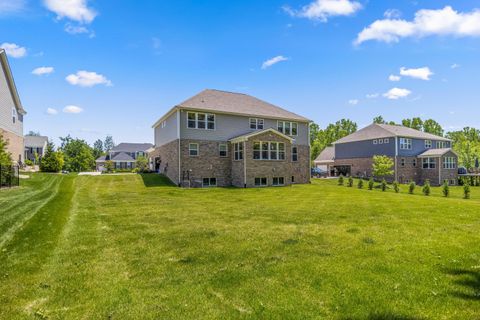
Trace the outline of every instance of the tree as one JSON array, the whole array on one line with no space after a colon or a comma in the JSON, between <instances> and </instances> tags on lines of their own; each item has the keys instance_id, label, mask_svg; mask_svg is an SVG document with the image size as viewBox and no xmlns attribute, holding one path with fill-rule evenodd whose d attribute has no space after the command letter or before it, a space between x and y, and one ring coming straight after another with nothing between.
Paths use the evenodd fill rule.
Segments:
<instances>
[{"instance_id":1,"label":"tree","mask_svg":"<svg viewBox=\"0 0 480 320\"><path fill-rule=\"evenodd\" d=\"M384 124L386 123L383 117L382 116L378 116L373 119L373 123L378 124Z\"/></svg>"},{"instance_id":2,"label":"tree","mask_svg":"<svg viewBox=\"0 0 480 320\"><path fill-rule=\"evenodd\" d=\"M2 134L0 134L0 165L3 166L10 166L12 165L12 161L11 154L7 151L8 141L3 138Z\"/></svg>"},{"instance_id":3,"label":"tree","mask_svg":"<svg viewBox=\"0 0 480 320\"><path fill-rule=\"evenodd\" d=\"M425 120L423 124L423 130L424 132L433 134L438 136L442 136L443 138L444 132L444 131L440 124L434 120L432 119L427 119L429 120Z\"/></svg>"},{"instance_id":4,"label":"tree","mask_svg":"<svg viewBox=\"0 0 480 320\"><path fill-rule=\"evenodd\" d=\"M64 160L63 153L59 151L55 151L53 143L49 142L47 146L46 150L41 162L40 166L40 170L43 172L59 172L61 171L64 164Z\"/></svg>"},{"instance_id":5,"label":"tree","mask_svg":"<svg viewBox=\"0 0 480 320\"><path fill-rule=\"evenodd\" d=\"M107 173L110 173L114 171L114 165L113 161L109 160L107 160L104 167Z\"/></svg>"},{"instance_id":6,"label":"tree","mask_svg":"<svg viewBox=\"0 0 480 320\"><path fill-rule=\"evenodd\" d=\"M375 155L373 158L373 163L372 167L373 171L373 175L377 177L383 177L388 176L393 174L395 172L391 169L394 165L394 164L393 160L389 157L382 155Z\"/></svg>"},{"instance_id":7,"label":"tree","mask_svg":"<svg viewBox=\"0 0 480 320\"><path fill-rule=\"evenodd\" d=\"M442 187L442 192L444 196L444 197L448 197L450 193L449 184L447 180L445 180Z\"/></svg>"},{"instance_id":8,"label":"tree","mask_svg":"<svg viewBox=\"0 0 480 320\"><path fill-rule=\"evenodd\" d=\"M311 154L312 160L316 158L327 146L331 146L333 142L334 142L356 131L358 127L356 123L348 119L342 119L333 124L329 124L325 129L319 129L318 125L314 124L310 126L311 132L310 131L311 147Z\"/></svg>"},{"instance_id":9,"label":"tree","mask_svg":"<svg viewBox=\"0 0 480 320\"><path fill-rule=\"evenodd\" d=\"M95 159L97 159L103 155L104 151L103 144L102 140L99 139L95 141L93 145L93 154Z\"/></svg>"},{"instance_id":10,"label":"tree","mask_svg":"<svg viewBox=\"0 0 480 320\"><path fill-rule=\"evenodd\" d=\"M28 136L41 136L40 132L36 131L38 132L33 131L29 131L27 135Z\"/></svg>"},{"instance_id":11,"label":"tree","mask_svg":"<svg viewBox=\"0 0 480 320\"><path fill-rule=\"evenodd\" d=\"M423 126L424 124L422 119L418 117L415 117L411 119L406 119L402 120L402 125L416 130L423 130Z\"/></svg>"},{"instance_id":12,"label":"tree","mask_svg":"<svg viewBox=\"0 0 480 320\"><path fill-rule=\"evenodd\" d=\"M111 137L110 135L106 137L104 142L103 145L103 150L106 152L108 152L112 150L115 146L115 145L112 135Z\"/></svg>"},{"instance_id":13,"label":"tree","mask_svg":"<svg viewBox=\"0 0 480 320\"><path fill-rule=\"evenodd\" d=\"M136 160L136 168L137 168L139 172L145 172L148 168L148 162L147 158L143 157L144 156L139 156Z\"/></svg>"},{"instance_id":14,"label":"tree","mask_svg":"<svg viewBox=\"0 0 480 320\"><path fill-rule=\"evenodd\" d=\"M459 158L459 163L465 167L470 170L474 168L476 159L480 156L480 130L473 128L469 127L465 127L463 130L451 132L446 133L446 137L452 140L453 146L454 151L458 154Z\"/></svg>"},{"instance_id":15,"label":"tree","mask_svg":"<svg viewBox=\"0 0 480 320\"><path fill-rule=\"evenodd\" d=\"M64 169L69 171L76 172L87 171L92 169L95 165L94 161L93 152L92 148L83 140L78 139L74 139L69 136L64 138L60 138L62 142L62 145L61 149L64 155L65 162L64 165Z\"/></svg>"},{"instance_id":16,"label":"tree","mask_svg":"<svg viewBox=\"0 0 480 320\"><path fill-rule=\"evenodd\" d=\"M425 196L429 196L431 192L431 190L430 181L427 179L424 184L423 189L422 187L422 192L423 192Z\"/></svg>"}]
</instances>

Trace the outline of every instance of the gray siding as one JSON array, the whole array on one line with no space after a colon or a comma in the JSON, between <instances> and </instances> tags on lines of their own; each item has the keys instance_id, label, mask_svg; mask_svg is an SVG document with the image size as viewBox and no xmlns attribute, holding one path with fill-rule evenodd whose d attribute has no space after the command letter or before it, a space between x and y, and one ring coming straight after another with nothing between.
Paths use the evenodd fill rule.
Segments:
<instances>
[{"instance_id":1,"label":"gray siding","mask_svg":"<svg viewBox=\"0 0 480 320\"><path fill-rule=\"evenodd\" d=\"M177 139L177 113L176 111L165 120L166 125L163 129L160 122L157 127L154 128L154 143L156 147L159 147Z\"/></svg>"},{"instance_id":2,"label":"gray siding","mask_svg":"<svg viewBox=\"0 0 480 320\"><path fill-rule=\"evenodd\" d=\"M353 142L337 144L335 146L335 159L365 158L369 158L375 155L385 155L393 157L395 156L395 140L394 136L389 138L389 143L385 144L373 144L373 140L370 140Z\"/></svg>"},{"instance_id":3,"label":"gray siding","mask_svg":"<svg viewBox=\"0 0 480 320\"><path fill-rule=\"evenodd\" d=\"M400 149L400 136L398 139L399 143L398 148L399 148L398 152L398 156L406 156L404 157L413 156L417 156L424 152L428 150L425 146L425 140L421 139L412 139L412 149L410 150L406 150ZM435 149L437 141L433 140L432 141L432 148L430 149ZM451 147L449 142L447 142L448 144L447 148Z\"/></svg>"},{"instance_id":4,"label":"gray siding","mask_svg":"<svg viewBox=\"0 0 480 320\"><path fill-rule=\"evenodd\" d=\"M232 138L251 132L256 131L251 129L249 122L250 117L246 116L219 114L215 114L216 118L216 126L215 130L191 129L187 127L187 111L181 111L180 116L181 139L192 139L212 141L227 141ZM298 124L298 135L294 137L295 139L295 143L301 145L309 145L308 132L308 124L306 123L297 122ZM264 129L271 128L277 129L277 120L264 118Z\"/></svg>"},{"instance_id":5,"label":"gray siding","mask_svg":"<svg viewBox=\"0 0 480 320\"><path fill-rule=\"evenodd\" d=\"M23 136L23 123L19 119L18 115L15 123L13 123L12 116L12 110L15 106L6 78L5 71L0 63L0 128L14 133L19 136Z\"/></svg>"}]
</instances>

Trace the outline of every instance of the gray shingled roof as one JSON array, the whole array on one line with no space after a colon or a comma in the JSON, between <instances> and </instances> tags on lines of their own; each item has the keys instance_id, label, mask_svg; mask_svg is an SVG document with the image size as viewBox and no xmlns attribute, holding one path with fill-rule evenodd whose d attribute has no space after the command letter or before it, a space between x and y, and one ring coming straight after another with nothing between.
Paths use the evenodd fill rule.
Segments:
<instances>
[{"instance_id":1,"label":"gray shingled roof","mask_svg":"<svg viewBox=\"0 0 480 320\"><path fill-rule=\"evenodd\" d=\"M47 142L48 144L48 137L44 136L32 136L26 135L24 138L24 145L25 147L42 148L44 147Z\"/></svg>"},{"instance_id":2,"label":"gray shingled roof","mask_svg":"<svg viewBox=\"0 0 480 320\"><path fill-rule=\"evenodd\" d=\"M223 91L217 90L207 89L179 104L178 107L182 108L202 110L214 112L220 112L256 116L270 118L275 118L302 121L308 122L309 120L306 118L254 97L246 94Z\"/></svg>"},{"instance_id":3,"label":"gray shingled roof","mask_svg":"<svg viewBox=\"0 0 480 320\"><path fill-rule=\"evenodd\" d=\"M136 161L131 156L123 152L121 152L111 159L113 161Z\"/></svg>"},{"instance_id":4,"label":"gray shingled roof","mask_svg":"<svg viewBox=\"0 0 480 320\"><path fill-rule=\"evenodd\" d=\"M335 150L333 146L329 146L324 149L314 161L314 163L319 163L324 162L326 163L335 161L334 160L335 154Z\"/></svg>"},{"instance_id":5,"label":"gray shingled roof","mask_svg":"<svg viewBox=\"0 0 480 320\"><path fill-rule=\"evenodd\" d=\"M336 141L335 144L359 141L375 139L379 138L398 137L404 137L422 139L432 140L447 141L452 141L446 138L427 133L421 131L406 127L398 125L376 124L372 124L355 132L349 135Z\"/></svg>"},{"instance_id":6,"label":"gray shingled roof","mask_svg":"<svg viewBox=\"0 0 480 320\"><path fill-rule=\"evenodd\" d=\"M113 152L137 152L142 151L144 152L150 148L154 145L150 143L120 143L111 150Z\"/></svg>"},{"instance_id":7,"label":"gray shingled roof","mask_svg":"<svg viewBox=\"0 0 480 320\"><path fill-rule=\"evenodd\" d=\"M430 149L419 155L418 157L439 157L444 155L449 152L456 154L451 148L439 148L437 149Z\"/></svg>"},{"instance_id":8,"label":"gray shingled roof","mask_svg":"<svg viewBox=\"0 0 480 320\"><path fill-rule=\"evenodd\" d=\"M97 159L95 160L98 162L105 162L106 160L106 156L104 155L105 156L101 156Z\"/></svg>"}]
</instances>

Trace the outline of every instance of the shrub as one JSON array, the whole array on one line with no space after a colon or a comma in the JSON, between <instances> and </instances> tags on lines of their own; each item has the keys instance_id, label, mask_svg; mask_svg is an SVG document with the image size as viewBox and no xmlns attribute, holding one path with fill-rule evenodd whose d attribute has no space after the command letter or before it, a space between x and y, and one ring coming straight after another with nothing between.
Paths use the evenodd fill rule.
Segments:
<instances>
[{"instance_id":1,"label":"shrub","mask_svg":"<svg viewBox=\"0 0 480 320\"><path fill-rule=\"evenodd\" d=\"M113 172L114 170L114 165L113 161L109 160L108 159L105 163L104 167L106 172L109 173Z\"/></svg>"},{"instance_id":2,"label":"shrub","mask_svg":"<svg viewBox=\"0 0 480 320\"><path fill-rule=\"evenodd\" d=\"M409 192L410 194L414 194L414 193L416 186L415 182L413 180L409 185Z\"/></svg>"},{"instance_id":3,"label":"shrub","mask_svg":"<svg viewBox=\"0 0 480 320\"><path fill-rule=\"evenodd\" d=\"M373 190L374 185L374 181L373 178L370 178L370 179L368 183L368 188L369 190Z\"/></svg>"},{"instance_id":4,"label":"shrub","mask_svg":"<svg viewBox=\"0 0 480 320\"><path fill-rule=\"evenodd\" d=\"M384 193L386 191L387 187L387 183L385 179L384 178L381 182L381 189Z\"/></svg>"},{"instance_id":5,"label":"shrub","mask_svg":"<svg viewBox=\"0 0 480 320\"><path fill-rule=\"evenodd\" d=\"M467 183L465 183L463 187L464 195L464 199L470 199L470 185Z\"/></svg>"},{"instance_id":6,"label":"shrub","mask_svg":"<svg viewBox=\"0 0 480 320\"><path fill-rule=\"evenodd\" d=\"M444 197L448 197L450 193L449 186L449 184L447 180L445 180L442 188L442 192L444 196Z\"/></svg>"},{"instance_id":7,"label":"shrub","mask_svg":"<svg viewBox=\"0 0 480 320\"><path fill-rule=\"evenodd\" d=\"M430 180L429 182L428 178L426 181L425 179L424 187L423 185L422 191L425 196L429 196L431 192Z\"/></svg>"},{"instance_id":8,"label":"shrub","mask_svg":"<svg viewBox=\"0 0 480 320\"><path fill-rule=\"evenodd\" d=\"M28 166L33 166L34 165L33 161L32 161L28 159L25 160L25 165Z\"/></svg>"},{"instance_id":9,"label":"shrub","mask_svg":"<svg viewBox=\"0 0 480 320\"><path fill-rule=\"evenodd\" d=\"M400 190L398 181L395 180L393 184L393 186L395 193L399 193Z\"/></svg>"},{"instance_id":10,"label":"shrub","mask_svg":"<svg viewBox=\"0 0 480 320\"><path fill-rule=\"evenodd\" d=\"M136 160L136 168L138 169L137 172L141 172L142 173L147 171L148 169L148 159L142 156L139 156Z\"/></svg>"},{"instance_id":11,"label":"shrub","mask_svg":"<svg viewBox=\"0 0 480 320\"><path fill-rule=\"evenodd\" d=\"M64 156L62 152L58 151L54 151L54 147L53 143L49 142L46 149L45 153L40 164L40 170L43 172L59 172L61 171L64 164Z\"/></svg>"},{"instance_id":12,"label":"shrub","mask_svg":"<svg viewBox=\"0 0 480 320\"><path fill-rule=\"evenodd\" d=\"M348 179L348 187L353 187L353 183L354 183L353 177L350 176Z\"/></svg>"},{"instance_id":13,"label":"shrub","mask_svg":"<svg viewBox=\"0 0 480 320\"><path fill-rule=\"evenodd\" d=\"M338 185L343 186L344 184L344 180L343 175L340 175L340 176L338 180Z\"/></svg>"},{"instance_id":14,"label":"shrub","mask_svg":"<svg viewBox=\"0 0 480 320\"><path fill-rule=\"evenodd\" d=\"M357 185L359 189L363 189L363 183L364 185L363 180L364 179L361 179L359 180Z\"/></svg>"}]
</instances>

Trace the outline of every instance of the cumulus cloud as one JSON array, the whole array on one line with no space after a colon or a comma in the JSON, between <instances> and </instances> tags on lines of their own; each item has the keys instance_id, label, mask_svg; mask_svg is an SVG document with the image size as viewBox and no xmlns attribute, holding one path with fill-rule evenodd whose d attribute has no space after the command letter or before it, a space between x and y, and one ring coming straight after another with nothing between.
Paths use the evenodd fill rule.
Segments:
<instances>
[{"instance_id":1,"label":"cumulus cloud","mask_svg":"<svg viewBox=\"0 0 480 320\"><path fill-rule=\"evenodd\" d=\"M281 55L274 57L264 62L263 63L261 68L264 69L266 69L280 62L289 60L289 58L287 58Z\"/></svg>"},{"instance_id":2,"label":"cumulus cloud","mask_svg":"<svg viewBox=\"0 0 480 320\"><path fill-rule=\"evenodd\" d=\"M92 22L95 18L97 14L96 11L88 7L88 0L44 0L45 7L57 15L58 19L66 18L78 22L87 24Z\"/></svg>"},{"instance_id":3,"label":"cumulus cloud","mask_svg":"<svg viewBox=\"0 0 480 320\"><path fill-rule=\"evenodd\" d=\"M32 74L37 75L46 75L54 72L54 68L52 67L41 67L34 69L32 72Z\"/></svg>"},{"instance_id":4,"label":"cumulus cloud","mask_svg":"<svg viewBox=\"0 0 480 320\"><path fill-rule=\"evenodd\" d=\"M366 98L370 99L374 99L379 97L381 95L378 93L373 93L369 94L366 94Z\"/></svg>"},{"instance_id":5,"label":"cumulus cloud","mask_svg":"<svg viewBox=\"0 0 480 320\"><path fill-rule=\"evenodd\" d=\"M400 18L402 14L400 10L396 9L389 9L384 12L384 17L388 19L393 19Z\"/></svg>"},{"instance_id":6,"label":"cumulus cloud","mask_svg":"<svg viewBox=\"0 0 480 320\"><path fill-rule=\"evenodd\" d=\"M362 6L359 2L347 0L316 0L298 10L293 9L287 6L283 6L283 10L292 16L297 17L305 18L313 20L317 20L323 22L327 22L329 17L338 16L348 16L352 15L362 8Z\"/></svg>"},{"instance_id":7,"label":"cumulus cloud","mask_svg":"<svg viewBox=\"0 0 480 320\"><path fill-rule=\"evenodd\" d=\"M365 28L358 34L357 38L353 43L358 45L366 41L373 40L382 41L387 43L400 41L401 38L414 37L418 38L437 35L440 36L471 37L476 37L480 36L480 10L475 9L474 11L464 13L456 11L450 6L447 6L442 9L434 10L423 9L416 12L414 19L411 21L389 18L375 21L369 26Z\"/></svg>"},{"instance_id":8,"label":"cumulus cloud","mask_svg":"<svg viewBox=\"0 0 480 320\"><path fill-rule=\"evenodd\" d=\"M395 88L390 89L389 91L383 94L384 97L391 100L397 100L401 98L404 98L410 95L411 93L411 91L407 89L404 89L395 87Z\"/></svg>"},{"instance_id":9,"label":"cumulus cloud","mask_svg":"<svg viewBox=\"0 0 480 320\"><path fill-rule=\"evenodd\" d=\"M359 101L358 99L352 99L347 102L351 105L356 105L360 102Z\"/></svg>"},{"instance_id":10,"label":"cumulus cloud","mask_svg":"<svg viewBox=\"0 0 480 320\"><path fill-rule=\"evenodd\" d=\"M401 77L396 75L390 75L388 79L390 80L388 81L397 82L401 80Z\"/></svg>"},{"instance_id":11,"label":"cumulus cloud","mask_svg":"<svg viewBox=\"0 0 480 320\"><path fill-rule=\"evenodd\" d=\"M54 115L58 114L58 111L56 109L52 108L47 108L46 113L50 115Z\"/></svg>"},{"instance_id":12,"label":"cumulus cloud","mask_svg":"<svg viewBox=\"0 0 480 320\"><path fill-rule=\"evenodd\" d=\"M64 108L63 107L63 112L66 113L74 114L78 114L84 111L83 110L81 107L80 107L73 105L69 105Z\"/></svg>"},{"instance_id":13,"label":"cumulus cloud","mask_svg":"<svg viewBox=\"0 0 480 320\"><path fill-rule=\"evenodd\" d=\"M449 67L452 69L456 69L461 67L462 66L456 63L453 64Z\"/></svg>"},{"instance_id":14,"label":"cumulus cloud","mask_svg":"<svg viewBox=\"0 0 480 320\"><path fill-rule=\"evenodd\" d=\"M83 87L92 87L96 85L100 85L102 84L108 86L113 86L112 82L104 76L95 72L79 71L75 74L71 74L66 77L66 81L72 85L77 85Z\"/></svg>"},{"instance_id":15,"label":"cumulus cloud","mask_svg":"<svg viewBox=\"0 0 480 320\"><path fill-rule=\"evenodd\" d=\"M427 67L418 68L414 69L408 69L404 67L403 66L400 70L400 75L414 78L428 81L429 79L430 81L430 76L434 73Z\"/></svg>"},{"instance_id":16,"label":"cumulus cloud","mask_svg":"<svg viewBox=\"0 0 480 320\"><path fill-rule=\"evenodd\" d=\"M26 56L27 54L27 49L24 47L22 47L14 43L4 43L0 45L0 48L3 48L8 56L12 57L13 58L21 58Z\"/></svg>"}]
</instances>

